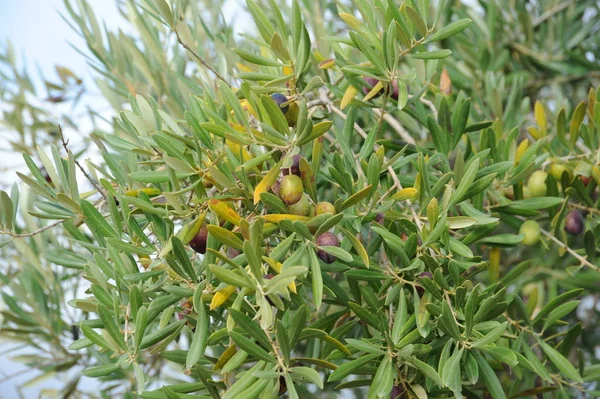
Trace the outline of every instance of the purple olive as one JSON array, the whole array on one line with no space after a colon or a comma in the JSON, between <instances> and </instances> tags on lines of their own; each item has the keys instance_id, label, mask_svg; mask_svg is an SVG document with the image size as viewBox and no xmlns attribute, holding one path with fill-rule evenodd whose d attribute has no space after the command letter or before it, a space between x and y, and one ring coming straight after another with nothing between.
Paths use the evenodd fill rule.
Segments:
<instances>
[{"instance_id":1,"label":"purple olive","mask_svg":"<svg viewBox=\"0 0 600 399\"><path fill-rule=\"evenodd\" d=\"M201 254L205 254L206 250L208 234L208 227L204 224L197 233L192 239L189 243L190 247L196 252Z\"/></svg>"},{"instance_id":2,"label":"purple olive","mask_svg":"<svg viewBox=\"0 0 600 399\"><path fill-rule=\"evenodd\" d=\"M584 229L584 225L585 225L583 217L579 210L575 210L570 212L569 212L565 218L564 230L568 233L572 235L578 235L582 233Z\"/></svg>"},{"instance_id":3,"label":"purple olive","mask_svg":"<svg viewBox=\"0 0 600 399\"><path fill-rule=\"evenodd\" d=\"M317 237L316 242L317 246L331 246L338 247L340 243L338 239L334 234L329 232L325 232ZM324 262L328 264L335 263L336 257L332 255L321 249L318 249L317 252L318 257Z\"/></svg>"},{"instance_id":4,"label":"purple olive","mask_svg":"<svg viewBox=\"0 0 600 399\"><path fill-rule=\"evenodd\" d=\"M288 102L288 98L284 95L280 93L275 93L271 95L271 97L277 104L280 108L283 114L284 114L288 111L289 107L288 105L283 106L281 105L287 102Z\"/></svg>"},{"instance_id":5,"label":"purple olive","mask_svg":"<svg viewBox=\"0 0 600 399\"><path fill-rule=\"evenodd\" d=\"M297 154L292 157L292 161L293 159L292 165L288 168L283 168L281 173L285 176L286 175L292 174L301 177L300 165L301 155Z\"/></svg>"}]
</instances>

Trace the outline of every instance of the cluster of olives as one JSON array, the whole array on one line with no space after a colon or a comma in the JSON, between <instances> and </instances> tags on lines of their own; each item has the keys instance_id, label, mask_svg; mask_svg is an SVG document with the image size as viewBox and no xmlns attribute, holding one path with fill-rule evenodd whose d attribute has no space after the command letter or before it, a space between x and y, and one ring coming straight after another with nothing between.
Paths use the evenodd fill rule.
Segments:
<instances>
[{"instance_id":1,"label":"cluster of olives","mask_svg":"<svg viewBox=\"0 0 600 399\"><path fill-rule=\"evenodd\" d=\"M547 195L547 184L548 174L552 175L557 181L561 181L563 174L566 173L571 177L573 171L564 165L553 163L548 167L548 172L539 170L532 173L526 185L523 189L523 198L542 197ZM569 234L575 236L580 235L585 230L585 225L584 214L579 210L573 210L566 214L564 222L564 230ZM541 228L537 222L533 220L527 220L520 227L519 233L524 235L523 244L530 246L537 244L540 239ZM583 185L587 187L591 181L591 177L583 176L578 176Z\"/></svg>"}]
</instances>

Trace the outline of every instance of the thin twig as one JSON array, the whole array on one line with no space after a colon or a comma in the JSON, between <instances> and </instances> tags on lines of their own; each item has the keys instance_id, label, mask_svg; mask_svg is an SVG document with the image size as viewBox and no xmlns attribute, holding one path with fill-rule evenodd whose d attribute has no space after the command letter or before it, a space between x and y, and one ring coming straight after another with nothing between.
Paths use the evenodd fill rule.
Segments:
<instances>
[{"instance_id":1,"label":"thin twig","mask_svg":"<svg viewBox=\"0 0 600 399\"><path fill-rule=\"evenodd\" d=\"M540 229L541 233L562 247L570 254L578 260L582 265L590 267L593 271L600 271L600 269L596 266L587 260L586 257L580 255L574 250L558 239L554 235L544 229Z\"/></svg>"},{"instance_id":2,"label":"thin twig","mask_svg":"<svg viewBox=\"0 0 600 399\"><path fill-rule=\"evenodd\" d=\"M98 192L104 199L106 202L108 199L101 188L95 180L90 176L76 159L73 161L83 174L87 180L91 183ZM61 125L59 123L58 127L61 140L63 147L68 155L70 151L68 147L68 140L69 139L65 140L62 129Z\"/></svg>"},{"instance_id":3,"label":"thin twig","mask_svg":"<svg viewBox=\"0 0 600 399\"><path fill-rule=\"evenodd\" d=\"M43 227L32 232L26 233L16 234L10 231L4 230L0 230L0 234L3 234L11 236L15 238L22 237L30 237L39 234L43 232L59 225L71 219L63 219L65 220L60 220Z\"/></svg>"},{"instance_id":4,"label":"thin twig","mask_svg":"<svg viewBox=\"0 0 600 399\"><path fill-rule=\"evenodd\" d=\"M222 75L221 75L210 65L202 58L190 47L185 43L183 41L180 36L178 31L175 29L173 29L176 35L178 42L189 52L205 67L211 71L217 78L224 82L230 87L232 87L231 86Z\"/></svg>"},{"instance_id":5,"label":"thin twig","mask_svg":"<svg viewBox=\"0 0 600 399\"><path fill-rule=\"evenodd\" d=\"M574 4L574 1L567 1L560 3L553 7L549 9L537 18L533 20L533 24L532 22L533 27L536 27L542 23L556 14L562 11L570 6Z\"/></svg>"}]
</instances>

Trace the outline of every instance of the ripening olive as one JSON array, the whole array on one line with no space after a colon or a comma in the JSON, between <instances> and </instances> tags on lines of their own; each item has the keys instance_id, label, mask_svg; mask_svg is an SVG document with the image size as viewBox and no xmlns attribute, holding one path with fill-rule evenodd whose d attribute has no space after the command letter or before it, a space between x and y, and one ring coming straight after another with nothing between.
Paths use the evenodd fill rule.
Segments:
<instances>
[{"instance_id":1,"label":"ripening olive","mask_svg":"<svg viewBox=\"0 0 600 399\"><path fill-rule=\"evenodd\" d=\"M316 205L315 212L317 216L322 214L329 213L334 214L336 213L335 208L335 206L329 202L323 201L325 202L320 202Z\"/></svg>"},{"instance_id":2,"label":"ripening olive","mask_svg":"<svg viewBox=\"0 0 600 399\"><path fill-rule=\"evenodd\" d=\"M288 209L291 214L302 216L306 216L309 214L310 208L310 203L308 195L304 193L301 198L300 200L293 204L289 205L288 204Z\"/></svg>"},{"instance_id":3,"label":"ripening olive","mask_svg":"<svg viewBox=\"0 0 600 399\"><path fill-rule=\"evenodd\" d=\"M301 155L297 154L292 157L293 163L292 161L292 165L288 168L284 168L282 169L282 173L283 175L287 175L292 174L301 177L300 166Z\"/></svg>"},{"instance_id":4,"label":"ripening olive","mask_svg":"<svg viewBox=\"0 0 600 399\"><path fill-rule=\"evenodd\" d=\"M572 235L578 235L582 233L584 229L584 225L585 223L582 215L579 210L574 210L569 212L565 218L564 230L568 233Z\"/></svg>"},{"instance_id":5,"label":"ripening olive","mask_svg":"<svg viewBox=\"0 0 600 399\"><path fill-rule=\"evenodd\" d=\"M196 252L201 254L205 254L206 250L208 234L208 227L204 224L197 233L192 239L189 243L190 247Z\"/></svg>"},{"instance_id":6,"label":"ripening olive","mask_svg":"<svg viewBox=\"0 0 600 399\"><path fill-rule=\"evenodd\" d=\"M586 176L580 175L579 178L585 187L587 187L589 184L592 178L588 176Z\"/></svg>"},{"instance_id":7,"label":"ripening olive","mask_svg":"<svg viewBox=\"0 0 600 399\"><path fill-rule=\"evenodd\" d=\"M340 243L338 239L334 234L329 232L325 232L317 237L316 242L317 246L333 246L337 247ZM317 252L318 257L324 262L328 264L333 263L337 258L333 255L332 255L321 249L318 249Z\"/></svg>"},{"instance_id":8,"label":"ripening olive","mask_svg":"<svg viewBox=\"0 0 600 399\"><path fill-rule=\"evenodd\" d=\"M522 242L528 246L532 246L536 244L540 239L540 226L536 221L532 220L527 220L522 224L520 228L519 233L525 236Z\"/></svg>"},{"instance_id":9,"label":"ripening olive","mask_svg":"<svg viewBox=\"0 0 600 399\"><path fill-rule=\"evenodd\" d=\"M302 180L298 176L294 175L287 175L282 178L279 191L280 198L288 205L294 204L299 201L302 197L304 189L303 187Z\"/></svg>"},{"instance_id":10,"label":"ripening olive","mask_svg":"<svg viewBox=\"0 0 600 399\"><path fill-rule=\"evenodd\" d=\"M547 184L546 186L547 173L543 171L535 171L530 177L528 183L529 192L532 197L541 197L547 195Z\"/></svg>"}]
</instances>

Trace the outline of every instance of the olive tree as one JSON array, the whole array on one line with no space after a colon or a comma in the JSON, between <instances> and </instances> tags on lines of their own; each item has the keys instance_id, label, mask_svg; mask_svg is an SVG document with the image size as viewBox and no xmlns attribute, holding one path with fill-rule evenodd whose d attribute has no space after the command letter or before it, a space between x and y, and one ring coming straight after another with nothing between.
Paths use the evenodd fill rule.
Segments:
<instances>
[{"instance_id":1,"label":"olive tree","mask_svg":"<svg viewBox=\"0 0 600 399\"><path fill-rule=\"evenodd\" d=\"M371 398L597 397L600 368L593 349L598 344L597 311L579 304L598 297L600 265L597 255L600 171L599 18L597 1L512 3L507 9L498 2L359 0L347 1L247 0L245 13L256 29L240 33L221 11L221 2L205 0L128 0L117 3L133 33L109 31L96 18L91 3L66 0L66 19L88 47L81 50L113 115L108 120L91 108L83 117L93 127L76 149L64 135L81 124L68 110L58 120L44 109L43 102L70 103L86 95L83 81L67 67L56 68L60 83L46 82L47 98L38 93L8 47L2 57L3 130L12 134L11 149L22 152L28 173L18 173L21 183L0 192L1 292L0 336L31 352L13 358L39 371L29 383L54 374L68 376L60 397L196 398L316 398L349 396ZM81 376L96 378L101 389L87 389Z\"/></svg>"}]
</instances>

